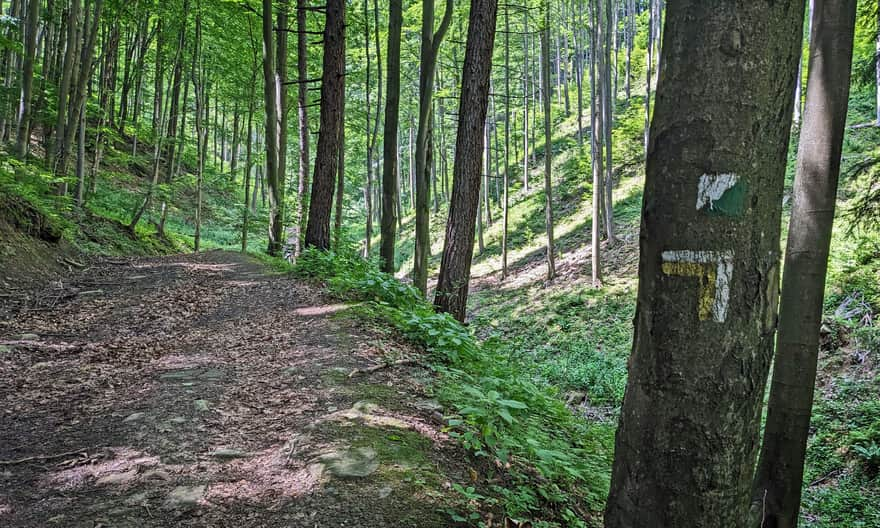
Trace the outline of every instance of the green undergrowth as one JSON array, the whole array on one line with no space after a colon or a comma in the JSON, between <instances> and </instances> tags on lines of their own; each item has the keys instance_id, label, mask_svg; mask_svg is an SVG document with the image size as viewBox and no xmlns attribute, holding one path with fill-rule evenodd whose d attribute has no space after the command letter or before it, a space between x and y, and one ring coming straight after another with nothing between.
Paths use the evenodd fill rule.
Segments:
<instances>
[{"instance_id":1,"label":"green undergrowth","mask_svg":"<svg viewBox=\"0 0 880 528\"><path fill-rule=\"evenodd\" d=\"M53 191L58 181L37 163L25 162L0 153L0 197L7 220L13 212L13 207L28 211L28 223L23 223L11 218L19 231L50 243L64 241L72 245L79 252L91 255L152 255L172 253L182 250L185 246L170 233L160 237L154 230L141 226L132 233L119 219L103 214L88 206L77 208L70 196L59 196Z\"/></svg>"},{"instance_id":2,"label":"green undergrowth","mask_svg":"<svg viewBox=\"0 0 880 528\"><path fill-rule=\"evenodd\" d=\"M435 394L448 411L446 418L448 432L476 456L485 458L498 474L499 483L490 485L488 492L460 486L454 487L474 510L452 512L454 520L481 525L479 510L502 508L509 517L517 519L542 519L535 526L587 526L584 520L602 508L607 491L612 438L609 427L591 424L574 416L563 403L557 390L536 381L492 341L479 342L470 331L446 314L440 314L414 289L379 271L376 262L350 255L308 250L297 261L294 272L299 277L323 282L331 293L341 298L360 302L353 309L354 316L392 326L413 342L423 346L438 377Z\"/></svg>"}]
</instances>

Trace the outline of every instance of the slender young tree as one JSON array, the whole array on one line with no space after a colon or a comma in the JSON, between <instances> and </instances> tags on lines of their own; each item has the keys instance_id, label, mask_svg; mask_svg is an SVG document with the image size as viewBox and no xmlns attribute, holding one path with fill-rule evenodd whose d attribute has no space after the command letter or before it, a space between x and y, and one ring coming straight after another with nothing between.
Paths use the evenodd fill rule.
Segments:
<instances>
[{"instance_id":1,"label":"slender young tree","mask_svg":"<svg viewBox=\"0 0 880 528\"><path fill-rule=\"evenodd\" d=\"M27 0L27 14L25 20L25 41L19 105L16 138L16 151L18 156L23 158L27 155L29 143L34 69L39 12L41 0Z\"/></svg>"},{"instance_id":2,"label":"slender young tree","mask_svg":"<svg viewBox=\"0 0 880 528\"><path fill-rule=\"evenodd\" d=\"M590 98L591 128L590 139L591 149L592 189L591 250L591 275L593 287L598 288L602 285L601 260L601 243L600 239L602 222L601 215L603 200L603 158L604 142L601 141L603 125L602 113L599 109L599 88L601 81L598 77L603 72L599 64L602 60L602 55L599 51L601 36L601 27L598 21L596 2L590 8L590 13L592 29L590 37Z\"/></svg>"},{"instance_id":3,"label":"slender young tree","mask_svg":"<svg viewBox=\"0 0 880 528\"><path fill-rule=\"evenodd\" d=\"M330 249L330 220L338 162L340 130L343 125L342 106L344 95L345 55L345 0L328 0L326 8L326 20L324 32L324 47L320 118L320 126L305 242L306 246L326 250Z\"/></svg>"},{"instance_id":4,"label":"slender young tree","mask_svg":"<svg viewBox=\"0 0 880 528\"><path fill-rule=\"evenodd\" d=\"M397 140L399 120L400 82L400 45L402 22L402 0L389 0L389 20L387 50L387 82L384 129L381 216L381 237L380 252L382 271L393 274L395 266L395 249L397 230L398 172L399 168Z\"/></svg>"},{"instance_id":5,"label":"slender young tree","mask_svg":"<svg viewBox=\"0 0 880 528\"><path fill-rule=\"evenodd\" d=\"M545 140L544 149L544 158L545 164L544 171L546 242L547 280L552 280L555 276L555 266L552 200L552 145L551 112L550 69L550 6L549 1L544 6L545 12L544 27L541 32L541 45L543 76L543 112Z\"/></svg>"},{"instance_id":6,"label":"slender young tree","mask_svg":"<svg viewBox=\"0 0 880 528\"><path fill-rule=\"evenodd\" d=\"M816 375L825 278L829 254L848 104L856 9L856 0L815 0L812 17L806 103L800 139L790 221L783 273L776 354L771 383L767 417L753 495L753 516L759 521L752 524L782 528L797 528L805 458Z\"/></svg>"},{"instance_id":7,"label":"slender young tree","mask_svg":"<svg viewBox=\"0 0 880 528\"><path fill-rule=\"evenodd\" d=\"M263 0L262 5L263 66L264 82L264 99L266 119L266 182L269 188L269 239L267 251L270 255L279 255L281 250L283 225L282 194L283 176L279 173L281 153L281 116L283 112L281 94L281 80L278 74L274 33L273 0Z\"/></svg>"},{"instance_id":8,"label":"slender young tree","mask_svg":"<svg viewBox=\"0 0 880 528\"><path fill-rule=\"evenodd\" d=\"M510 76L510 13L511 5L504 5L504 47L505 67L504 72L505 96L504 165L502 227L502 281L508 277L508 257L509 203L510 172L509 165L510 161L511 113L510 101L511 97Z\"/></svg>"},{"instance_id":9,"label":"slender young tree","mask_svg":"<svg viewBox=\"0 0 880 528\"><path fill-rule=\"evenodd\" d=\"M307 41L307 0L297 0L296 8L297 12L297 79L298 83L297 96L298 120L297 119L299 145L297 203L294 249L295 256L300 256L303 238L303 227L306 223L306 216L308 209L309 174L310 152L310 138L308 112L308 88L307 84L308 72L307 60L308 56Z\"/></svg>"},{"instance_id":10,"label":"slender young tree","mask_svg":"<svg viewBox=\"0 0 880 528\"><path fill-rule=\"evenodd\" d=\"M194 241L194 252L200 252L202 209L202 189L206 157L208 145L208 124L207 81L203 57L202 24L201 1L196 0L195 31L192 70L191 77L195 99L195 123L197 139L196 197L196 211Z\"/></svg>"},{"instance_id":11,"label":"slender young tree","mask_svg":"<svg viewBox=\"0 0 880 528\"><path fill-rule=\"evenodd\" d=\"M333 246L339 250L343 225L343 213L345 182L345 127L341 126L339 131L340 135L338 154L338 164L335 197L334 229L333 240ZM342 114L345 115L345 98L342 99ZM343 84L346 79L343 78Z\"/></svg>"},{"instance_id":12,"label":"slender young tree","mask_svg":"<svg viewBox=\"0 0 880 528\"><path fill-rule=\"evenodd\" d=\"M749 519L762 401L772 354L778 291L781 206L795 81L804 15L804 2L700 2L668 1L665 33L667 54L661 65L647 164L640 242L639 286L633 348L617 436L611 487L604 518L606 528L642 526L713 528L754 528Z\"/></svg>"},{"instance_id":13,"label":"slender young tree","mask_svg":"<svg viewBox=\"0 0 880 528\"><path fill-rule=\"evenodd\" d=\"M497 0L471 0L467 39L463 70L458 118L459 122L456 144L453 174L453 186L446 229L444 246L434 303L438 310L449 313L459 321L465 321L471 262L473 254L475 223L480 195L481 164L484 126L488 107L488 96L495 36L497 11Z\"/></svg>"},{"instance_id":14,"label":"slender young tree","mask_svg":"<svg viewBox=\"0 0 880 528\"><path fill-rule=\"evenodd\" d=\"M428 162L432 120L431 116L433 105L433 85L439 49L452 20L454 0L447 0L445 12L438 29L434 33L434 0L422 0L422 22L419 83L419 109L415 151L415 212L416 224L413 275L413 284L425 295L427 291L428 260L430 255L430 235L429 230L430 208L430 166Z\"/></svg>"},{"instance_id":15,"label":"slender young tree","mask_svg":"<svg viewBox=\"0 0 880 528\"><path fill-rule=\"evenodd\" d=\"M372 251L373 221L373 203L372 199L374 180L374 158L378 134L378 128L382 106L382 86L381 49L379 41L378 6L378 0L374 0L374 9L377 65L377 100L376 105L371 104L372 83L371 78L371 42L372 38L369 20L369 0L364 0L364 15L365 25L364 42L366 69L365 84L365 92L366 106L365 119L366 123L365 130L367 147L366 158L366 184L364 192L365 206L365 234L364 257L368 259ZM372 112L375 105L375 112Z\"/></svg>"}]
</instances>

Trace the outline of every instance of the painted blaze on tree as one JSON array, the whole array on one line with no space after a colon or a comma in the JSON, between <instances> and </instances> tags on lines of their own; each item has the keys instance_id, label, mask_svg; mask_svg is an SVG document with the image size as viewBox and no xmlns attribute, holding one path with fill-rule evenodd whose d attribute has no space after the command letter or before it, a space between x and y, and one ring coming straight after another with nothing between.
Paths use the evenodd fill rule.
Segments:
<instances>
[{"instance_id":1,"label":"painted blaze on tree","mask_svg":"<svg viewBox=\"0 0 880 528\"><path fill-rule=\"evenodd\" d=\"M746 527L764 388L772 354L778 287L781 200L804 6L803 1L751 2L713 2L669 1L663 45L664 52L651 131L641 232L638 305L628 383L617 436L614 469L605 522L607 527Z\"/></svg>"}]
</instances>

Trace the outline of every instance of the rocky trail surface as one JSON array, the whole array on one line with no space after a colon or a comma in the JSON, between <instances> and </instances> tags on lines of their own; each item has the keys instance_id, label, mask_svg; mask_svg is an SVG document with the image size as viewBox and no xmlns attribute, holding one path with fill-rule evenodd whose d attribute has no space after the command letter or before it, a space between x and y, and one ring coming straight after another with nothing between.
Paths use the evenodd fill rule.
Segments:
<instances>
[{"instance_id":1,"label":"rocky trail surface","mask_svg":"<svg viewBox=\"0 0 880 528\"><path fill-rule=\"evenodd\" d=\"M73 276L31 293L0 296L0 527L162 527L171 526L244 527L428 527L452 525L445 511L454 502L451 484L469 482L470 462L466 453L442 433L441 409L430 396L430 371L400 361L385 369L382 364L416 353L381 330L363 328L344 314L346 307L324 297L319 291L237 253L211 252L196 255L98 261Z\"/></svg>"}]
</instances>

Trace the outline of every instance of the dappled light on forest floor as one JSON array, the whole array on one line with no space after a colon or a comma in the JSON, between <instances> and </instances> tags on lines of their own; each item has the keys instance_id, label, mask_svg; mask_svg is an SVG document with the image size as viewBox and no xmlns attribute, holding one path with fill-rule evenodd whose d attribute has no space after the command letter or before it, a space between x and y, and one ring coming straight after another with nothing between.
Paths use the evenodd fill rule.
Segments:
<instances>
[{"instance_id":1,"label":"dappled light on forest floor","mask_svg":"<svg viewBox=\"0 0 880 528\"><path fill-rule=\"evenodd\" d=\"M306 317L327 315L337 313L348 308L348 305L342 304L331 304L329 305L304 307L295 309L294 312L297 315Z\"/></svg>"},{"instance_id":2,"label":"dappled light on forest floor","mask_svg":"<svg viewBox=\"0 0 880 528\"><path fill-rule=\"evenodd\" d=\"M348 308L285 276L267 274L259 264L239 254L212 252L204 254L137 261L88 269L64 286L75 292L98 277L104 288L100 296L71 295L58 301L52 311L20 311L3 330L4 354L0 363L0 399L8 418L0 432L0 494L3 498L0 525L43 527L45 518L73 526L99 519L114 526L147 513L145 526L169 526L173 519L187 518L198 526L215 526L236 520L238 526L261 526L271 518L299 519L304 510L312 525L331 526L337 511L350 509L364 526L404 526L409 518L422 518L438 527L446 524L436 507L456 497L422 499L437 482L467 482L470 457L442 431L436 405L423 392L421 366L373 369L387 359L413 354L409 345L355 326L338 315ZM150 280L126 280L147 273Z\"/></svg>"}]
</instances>

